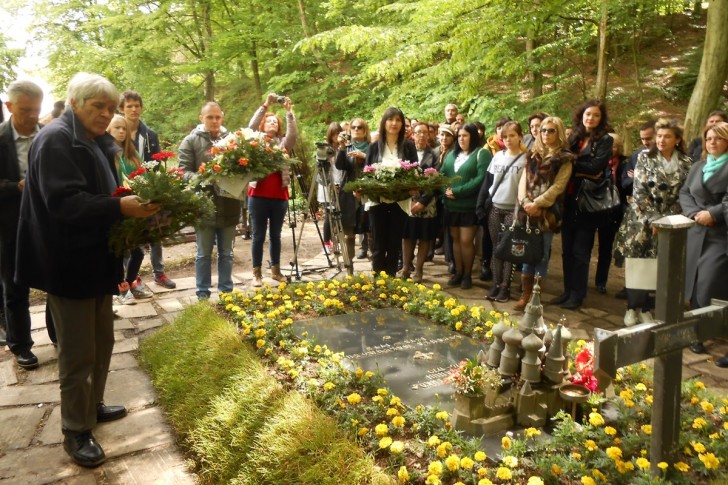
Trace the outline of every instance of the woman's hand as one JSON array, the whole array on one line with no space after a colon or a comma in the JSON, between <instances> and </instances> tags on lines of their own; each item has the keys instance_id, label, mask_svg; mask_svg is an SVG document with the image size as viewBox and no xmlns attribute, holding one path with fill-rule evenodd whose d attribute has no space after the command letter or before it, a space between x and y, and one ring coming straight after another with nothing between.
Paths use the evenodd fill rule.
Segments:
<instances>
[{"instance_id":1,"label":"woman's hand","mask_svg":"<svg viewBox=\"0 0 728 485\"><path fill-rule=\"evenodd\" d=\"M357 150L355 150L351 152L350 151L349 156L355 159L355 161L362 163L366 158L366 154L364 152Z\"/></svg>"},{"instance_id":2,"label":"woman's hand","mask_svg":"<svg viewBox=\"0 0 728 485\"><path fill-rule=\"evenodd\" d=\"M289 97L285 97L283 104L284 109L288 112L292 112L292 102Z\"/></svg>"},{"instance_id":3,"label":"woman's hand","mask_svg":"<svg viewBox=\"0 0 728 485\"><path fill-rule=\"evenodd\" d=\"M523 208L526 213L529 217L540 217L542 213L542 209L534 203L532 202L526 202Z\"/></svg>"},{"instance_id":4,"label":"woman's hand","mask_svg":"<svg viewBox=\"0 0 728 485\"><path fill-rule=\"evenodd\" d=\"M346 140L343 133L340 133L337 138L338 145L339 149L340 150L344 151L346 148ZM352 156L351 152L349 155Z\"/></svg>"},{"instance_id":5,"label":"woman's hand","mask_svg":"<svg viewBox=\"0 0 728 485\"><path fill-rule=\"evenodd\" d=\"M452 188L448 187L445 192L445 196L449 199L455 199L455 196L452 190Z\"/></svg>"},{"instance_id":6,"label":"woman's hand","mask_svg":"<svg viewBox=\"0 0 728 485\"><path fill-rule=\"evenodd\" d=\"M273 104L275 104L278 97L278 95L276 93L272 92L267 95L267 96L265 104L268 106L270 106Z\"/></svg>"},{"instance_id":7,"label":"woman's hand","mask_svg":"<svg viewBox=\"0 0 728 485\"><path fill-rule=\"evenodd\" d=\"M411 202L410 210L412 214L417 214L423 211L425 207L422 203L418 202Z\"/></svg>"},{"instance_id":8,"label":"woman's hand","mask_svg":"<svg viewBox=\"0 0 728 485\"><path fill-rule=\"evenodd\" d=\"M158 212L160 208L160 204L150 203L145 203L136 195L122 197L120 200L120 208L122 215L129 217L142 218L151 216Z\"/></svg>"},{"instance_id":9,"label":"woman's hand","mask_svg":"<svg viewBox=\"0 0 728 485\"><path fill-rule=\"evenodd\" d=\"M354 191L353 194L355 198L360 199L362 195L363 195L361 191Z\"/></svg>"},{"instance_id":10,"label":"woman's hand","mask_svg":"<svg viewBox=\"0 0 728 485\"><path fill-rule=\"evenodd\" d=\"M715 225L715 221L709 211L704 210L697 213L694 217L694 219L698 224L710 227Z\"/></svg>"}]
</instances>

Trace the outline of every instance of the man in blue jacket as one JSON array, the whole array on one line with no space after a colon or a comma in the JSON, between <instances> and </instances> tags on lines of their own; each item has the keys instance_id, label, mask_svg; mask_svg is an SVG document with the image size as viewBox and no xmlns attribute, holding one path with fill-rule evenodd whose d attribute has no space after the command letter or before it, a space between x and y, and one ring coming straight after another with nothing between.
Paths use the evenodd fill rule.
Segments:
<instances>
[{"instance_id":1,"label":"man in blue jacket","mask_svg":"<svg viewBox=\"0 0 728 485\"><path fill-rule=\"evenodd\" d=\"M61 399L61 414L65 450L77 464L88 467L98 466L105 461L105 454L93 436L92 429L97 423L122 418L127 414L124 406L106 406L103 401L105 386L114 343L112 295L118 293L117 284L122 278L121 260L109 249L109 233L112 225L122 217L150 217L160 209L157 204L145 204L136 196L112 197L118 185L113 157L118 148L106 129L118 106L119 93L111 82L97 74L79 73L71 79L68 89L69 109L58 119L37 134L30 150L29 165L23 191L19 222L16 278L19 283L45 291L56 328L58 343L58 363Z\"/></svg>"}]
</instances>

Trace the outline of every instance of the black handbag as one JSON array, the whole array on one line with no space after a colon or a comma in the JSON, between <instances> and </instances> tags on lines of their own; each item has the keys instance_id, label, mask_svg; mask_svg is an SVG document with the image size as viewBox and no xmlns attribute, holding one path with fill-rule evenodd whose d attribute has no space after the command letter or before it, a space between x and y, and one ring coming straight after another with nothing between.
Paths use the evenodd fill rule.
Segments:
<instances>
[{"instance_id":1,"label":"black handbag","mask_svg":"<svg viewBox=\"0 0 728 485\"><path fill-rule=\"evenodd\" d=\"M543 234L540 228L536 225L531 226L529 218L526 218L526 224L522 225L518 221L516 216L510 228L502 225L502 230L499 236L497 245L495 251L495 256L499 259L507 261L516 264L536 264L543 259L544 251L544 245Z\"/></svg>"},{"instance_id":2,"label":"black handbag","mask_svg":"<svg viewBox=\"0 0 728 485\"><path fill-rule=\"evenodd\" d=\"M576 195L576 202L578 213L585 214L597 215L609 213L620 206L621 202L618 190L613 181L611 176L606 176L601 179L595 180L585 178L581 180L581 183Z\"/></svg>"}]
</instances>

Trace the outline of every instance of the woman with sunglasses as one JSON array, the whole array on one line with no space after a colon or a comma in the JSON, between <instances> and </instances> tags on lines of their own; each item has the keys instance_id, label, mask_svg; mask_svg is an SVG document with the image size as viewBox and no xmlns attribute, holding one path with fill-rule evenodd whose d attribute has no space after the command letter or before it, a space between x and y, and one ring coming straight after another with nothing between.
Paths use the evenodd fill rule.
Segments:
<instances>
[{"instance_id":1,"label":"woman with sunglasses","mask_svg":"<svg viewBox=\"0 0 728 485\"><path fill-rule=\"evenodd\" d=\"M337 170L336 175L341 175L340 179L334 179L338 189L347 183L361 177L363 167L370 144L370 133L368 125L362 118L354 118L350 123L351 140L347 140L344 133L340 133L337 139L338 149L335 164ZM341 214L341 220L348 252L350 258L354 258L355 244L355 234L366 234L368 227L367 215L359 198L357 198L350 192L339 191L339 202Z\"/></svg>"},{"instance_id":2,"label":"woman with sunglasses","mask_svg":"<svg viewBox=\"0 0 728 485\"><path fill-rule=\"evenodd\" d=\"M527 215L532 224L537 223L543 233L544 247L544 257L538 264L524 264L521 271L522 287L522 296L513 308L517 311L523 311L531 298L536 273L543 279L547 273L554 233L559 232L562 220L564 192L571 175L575 156L568 150L568 144L562 119L556 117L545 117L541 122L538 134L527 157L526 165L519 183L518 198L520 208L519 217L524 222Z\"/></svg>"}]
</instances>

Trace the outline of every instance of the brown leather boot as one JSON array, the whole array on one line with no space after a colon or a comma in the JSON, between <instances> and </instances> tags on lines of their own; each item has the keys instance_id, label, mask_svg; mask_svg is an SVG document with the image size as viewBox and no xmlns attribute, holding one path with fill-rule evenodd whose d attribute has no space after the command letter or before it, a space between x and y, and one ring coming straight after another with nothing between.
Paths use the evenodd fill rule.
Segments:
<instances>
[{"instance_id":1,"label":"brown leather boot","mask_svg":"<svg viewBox=\"0 0 728 485\"><path fill-rule=\"evenodd\" d=\"M271 268L271 278L277 281L282 282L286 282L287 280L286 276L281 273L279 265L273 265Z\"/></svg>"},{"instance_id":2,"label":"brown leather boot","mask_svg":"<svg viewBox=\"0 0 728 485\"><path fill-rule=\"evenodd\" d=\"M259 266L253 268L253 287L261 287L262 285L262 276L261 267Z\"/></svg>"},{"instance_id":3,"label":"brown leather boot","mask_svg":"<svg viewBox=\"0 0 728 485\"><path fill-rule=\"evenodd\" d=\"M522 274L521 277L522 290L522 294L518 302L515 304L514 309L516 311L524 311L526 306L529 302L531 298L533 290L534 284L534 275Z\"/></svg>"}]
</instances>

